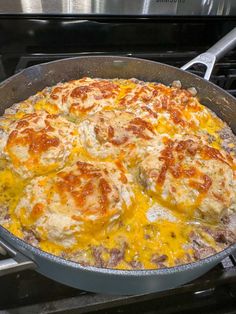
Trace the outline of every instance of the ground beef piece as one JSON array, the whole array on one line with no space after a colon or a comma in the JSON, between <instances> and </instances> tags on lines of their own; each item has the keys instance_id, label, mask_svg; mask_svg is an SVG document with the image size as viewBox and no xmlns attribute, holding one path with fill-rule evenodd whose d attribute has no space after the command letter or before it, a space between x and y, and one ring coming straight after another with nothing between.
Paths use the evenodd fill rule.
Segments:
<instances>
[{"instance_id":1,"label":"ground beef piece","mask_svg":"<svg viewBox=\"0 0 236 314\"><path fill-rule=\"evenodd\" d=\"M158 268L162 268L167 266L164 263L166 260L167 262L168 256L164 254L163 255L153 254L151 260L152 263L156 264Z\"/></svg>"},{"instance_id":2,"label":"ground beef piece","mask_svg":"<svg viewBox=\"0 0 236 314\"><path fill-rule=\"evenodd\" d=\"M137 260L134 260L130 262L129 261L129 265L134 269L140 269L144 268L142 264L142 263Z\"/></svg>"},{"instance_id":3,"label":"ground beef piece","mask_svg":"<svg viewBox=\"0 0 236 314\"><path fill-rule=\"evenodd\" d=\"M190 240L192 241L191 246L193 248L203 247L207 246L207 244L197 232L193 231L191 231L189 235Z\"/></svg>"},{"instance_id":4,"label":"ground beef piece","mask_svg":"<svg viewBox=\"0 0 236 314\"><path fill-rule=\"evenodd\" d=\"M227 229L216 228L216 229L211 228L204 226L202 227L203 231L204 231L213 237L214 240L219 243L227 245L230 245L236 242L236 234L235 234L231 231Z\"/></svg>"},{"instance_id":5,"label":"ground beef piece","mask_svg":"<svg viewBox=\"0 0 236 314\"><path fill-rule=\"evenodd\" d=\"M223 140L222 145L221 145L224 150L229 153L236 153L236 138L232 131L229 127L224 127L219 133L221 139Z\"/></svg>"},{"instance_id":6,"label":"ground beef piece","mask_svg":"<svg viewBox=\"0 0 236 314\"><path fill-rule=\"evenodd\" d=\"M226 215L222 217L221 220L223 224L228 225L230 221L230 217L227 215Z\"/></svg>"},{"instance_id":7,"label":"ground beef piece","mask_svg":"<svg viewBox=\"0 0 236 314\"><path fill-rule=\"evenodd\" d=\"M10 218L10 214L6 214L4 217L5 220L9 220Z\"/></svg>"},{"instance_id":8,"label":"ground beef piece","mask_svg":"<svg viewBox=\"0 0 236 314\"><path fill-rule=\"evenodd\" d=\"M207 142L210 144L216 140L215 136L211 135L212 134L207 134Z\"/></svg>"},{"instance_id":9,"label":"ground beef piece","mask_svg":"<svg viewBox=\"0 0 236 314\"><path fill-rule=\"evenodd\" d=\"M60 255L60 257L64 258L65 259L66 259L68 254L64 252L63 251Z\"/></svg>"},{"instance_id":10,"label":"ground beef piece","mask_svg":"<svg viewBox=\"0 0 236 314\"><path fill-rule=\"evenodd\" d=\"M106 264L102 257L102 252L103 254L104 248L101 246L97 246L95 247L96 246L92 247L92 255L94 259L95 263L95 266L98 267L105 267L106 265Z\"/></svg>"},{"instance_id":11,"label":"ground beef piece","mask_svg":"<svg viewBox=\"0 0 236 314\"><path fill-rule=\"evenodd\" d=\"M24 235L23 240L32 245L37 246L38 246L39 241L32 230L25 230L23 231Z\"/></svg>"},{"instance_id":12,"label":"ground beef piece","mask_svg":"<svg viewBox=\"0 0 236 314\"><path fill-rule=\"evenodd\" d=\"M125 243L118 248L108 249L102 246L100 246L92 247L92 255L95 261L95 266L100 267L114 267L118 265L124 258L125 250L127 246ZM103 255L102 257L103 253L104 253L109 256L105 261L103 257Z\"/></svg>"},{"instance_id":13,"label":"ground beef piece","mask_svg":"<svg viewBox=\"0 0 236 314\"><path fill-rule=\"evenodd\" d=\"M118 265L124 258L125 250L125 246L121 249L114 248L109 251L110 255L110 258L108 264L107 262L107 267L114 267Z\"/></svg>"},{"instance_id":14,"label":"ground beef piece","mask_svg":"<svg viewBox=\"0 0 236 314\"><path fill-rule=\"evenodd\" d=\"M225 127L219 131L219 136L220 134L221 139L225 140L226 139L230 139L235 140L234 137L234 136L230 128L229 127Z\"/></svg>"},{"instance_id":15,"label":"ground beef piece","mask_svg":"<svg viewBox=\"0 0 236 314\"><path fill-rule=\"evenodd\" d=\"M9 221L10 217L9 213L7 212L9 211L8 206L2 205L1 204L0 211L0 224L3 224Z\"/></svg>"},{"instance_id":16,"label":"ground beef piece","mask_svg":"<svg viewBox=\"0 0 236 314\"><path fill-rule=\"evenodd\" d=\"M198 232L193 232L193 230L190 234L190 238L192 242L191 246L194 252L194 258L197 260L202 259L214 254L232 244L236 242L236 236L233 232L228 229L220 228L215 228L203 225L203 226L199 227L199 235ZM215 241L216 245L216 249L210 246L208 242L204 241L203 237L201 235L202 232L204 232L211 236Z\"/></svg>"},{"instance_id":17,"label":"ground beef piece","mask_svg":"<svg viewBox=\"0 0 236 314\"><path fill-rule=\"evenodd\" d=\"M199 234L193 231L190 234L190 238L192 241L192 248L194 252L193 257L196 259L194 260L199 260L207 257L216 253L217 252L213 247L209 246L209 244L205 242Z\"/></svg>"},{"instance_id":18,"label":"ground beef piece","mask_svg":"<svg viewBox=\"0 0 236 314\"><path fill-rule=\"evenodd\" d=\"M216 253L218 252L213 248L209 246L205 246L205 247L195 249L194 252L194 256L196 260L204 259L205 258L215 254Z\"/></svg>"}]
</instances>

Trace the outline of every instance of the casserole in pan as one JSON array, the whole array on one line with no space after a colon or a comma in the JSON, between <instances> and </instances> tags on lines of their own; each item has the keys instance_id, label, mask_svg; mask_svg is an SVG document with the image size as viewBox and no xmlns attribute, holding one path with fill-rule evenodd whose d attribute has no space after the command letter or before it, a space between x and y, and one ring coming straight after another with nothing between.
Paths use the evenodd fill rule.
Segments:
<instances>
[{"instance_id":1,"label":"casserole in pan","mask_svg":"<svg viewBox=\"0 0 236 314\"><path fill-rule=\"evenodd\" d=\"M194 278L211 268L221 259L234 249L235 238L234 211L234 136L229 127L201 104L208 106L234 130L235 100L221 89L189 73L161 64L136 59L115 57L88 57L63 60L30 68L2 83L0 91L6 100L5 107L18 103L7 110L2 120L1 146L2 150L2 185L5 189L2 194L2 223L11 233L1 227L2 245L14 255L17 262L9 259L7 264L2 263L2 272L12 266L17 268L32 267L54 279L74 286L93 291L116 293L129 293L148 292L170 288ZM235 42L235 35L232 31L227 48ZM42 89L62 81L70 81L50 88ZM179 80L170 87L157 83L171 84L174 78ZM23 102L19 102L39 91L43 91Z\"/></svg>"}]
</instances>

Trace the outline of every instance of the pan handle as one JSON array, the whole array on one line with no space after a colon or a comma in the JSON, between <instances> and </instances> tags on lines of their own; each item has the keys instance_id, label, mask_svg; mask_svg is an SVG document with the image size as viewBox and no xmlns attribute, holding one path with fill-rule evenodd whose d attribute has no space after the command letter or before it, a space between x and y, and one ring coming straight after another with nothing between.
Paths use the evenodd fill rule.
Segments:
<instances>
[{"instance_id":1,"label":"pan handle","mask_svg":"<svg viewBox=\"0 0 236 314\"><path fill-rule=\"evenodd\" d=\"M8 252L12 257L1 260L0 261L0 276L2 276L20 271L27 269L34 269L36 268L36 264L32 261L28 259L23 255L17 252L16 252L9 246L4 242L0 240L0 254L5 256Z\"/></svg>"},{"instance_id":2,"label":"pan handle","mask_svg":"<svg viewBox=\"0 0 236 314\"><path fill-rule=\"evenodd\" d=\"M206 52L199 55L192 60L188 62L188 63L181 67L181 69L185 70L191 67L192 65L197 64L202 64L206 66L206 71L204 77L207 80L209 80L212 73L213 68L215 64L215 62L225 55L225 54L236 46L236 28L234 28L226 35L222 38L214 45L206 51Z\"/></svg>"}]
</instances>

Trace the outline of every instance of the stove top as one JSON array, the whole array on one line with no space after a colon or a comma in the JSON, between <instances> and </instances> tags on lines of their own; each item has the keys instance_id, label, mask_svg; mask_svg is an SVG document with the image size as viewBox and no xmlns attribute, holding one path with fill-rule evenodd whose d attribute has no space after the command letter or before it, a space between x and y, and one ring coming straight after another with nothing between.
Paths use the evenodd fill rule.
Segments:
<instances>
[{"instance_id":1,"label":"stove top","mask_svg":"<svg viewBox=\"0 0 236 314\"><path fill-rule=\"evenodd\" d=\"M148 18L144 19L108 18L100 18L68 17L64 18L40 16L36 15L31 17L7 16L0 17L0 81L29 66L58 59L86 55L121 55L148 59L180 67L205 50L236 25L236 17L216 19L202 18L168 18L160 19ZM231 255L204 276L179 288L163 292L132 296L113 296L90 293L65 286L49 279L33 271L26 271L0 277L0 313L96 313L108 314L113 313L143 313L147 314L162 313L166 314L171 313L209 313L235 313L236 305L236 255ZM216 64L211 80L218 85L236 97L236 50L234 50ZM203 77L203 69L195 68L191 71Z\"/></svg>"},{"instance_id":2,"label":"stove top","mask_svg":"<svg viewBox=\"0 0 236 314\"><path fill-rule=\"evenodd\" d=\"M0 313L16 313L20 314L37 313L104 313L122 313L126 314L131 313L143 313L147 314L162 313L168 314L177 313L211 313L234 313L236 306L236 258L232 256L226 259L205 275L193 282L172 290L161 292L141 295L129 296L121 296L103 295L86 292L65 286L49 279L33 271L25 271L18 274L12 274L0 278L0 286L5 291L1 294L0 303Z\"/></svg>"}]
</instances>

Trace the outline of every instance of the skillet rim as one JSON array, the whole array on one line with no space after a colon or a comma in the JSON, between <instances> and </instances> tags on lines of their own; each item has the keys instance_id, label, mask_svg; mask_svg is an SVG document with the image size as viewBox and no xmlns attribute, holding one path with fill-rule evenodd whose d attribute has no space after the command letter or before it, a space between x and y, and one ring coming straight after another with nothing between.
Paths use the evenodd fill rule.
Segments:
<instances>
[{"instance_id":1,"label":"skillet rim","mask_svg":"<svg viewBox=\"0 0 236 314\"><path fill-rule=\"evenodd\" d=\"M236 107L236 101L235 97L234 97L222 88L211 82L197 75L187 71L177 67L163 63L151 60L140 58L134 57L107 55L95 55L97 56L91 55L93 56L82 56L67 58L60 59L39 64L33 65L22 70L7 78L0 83L0 88L9 83L17 77L23 74L31 71L35 69L37 72L42 72L37 70L36 69L38 69L43 68L48 66L49 65L63 62L80 60L81 59L109 59L114 61L118 61L122 60L127 61L131 60L132 61L148 63L153 64L157 64L175 70L180 71L180 73L184 73L184 75L187 75L213 88L224 94L234 102ZM63 80L59 82L65 82ZM44 87L50 87L48 85ZM193 86L188 86L191 87L195 87ZM118 59L120 60L115 60ZM52 85L53 86L56 84Z\"/></svg>"},{"instance_id":2,"label":"skillet rim","mask_svg":"<svg viewBox=\"0 0 236 314\"><path fill-rule=\"evenodd\" d=\"M83 266L76 262L54 255L34 246L19 238L2 226L0 224L0 239L8 243L9 241L4 238L10 238L14 245L22 247L24 250L28 250L35 255L57 263L61 265L71 267L85 271L88 271L102 274L119 275L128 275L132 277L139 276L146 276L171 274L198 268L212 262L216 259L222 260L226 256L236 250L236 243L232 244L221 251L215 254L200 260L190 263L183 264L175 266L156 269L123 270L109 268L90 266ZM102 59L112 61L134 61L144 63L157 64L175 70L179 71L190 77L200 81L212 88L214 88L234 102L236 107L236 101L234 97L220 87L209 81L194 74L173 66L150 60L123 56L105 55L99 56L83 56L61 59L35 65L34 65L22 70L0 83L0 89L18 77L32 71L40 72L42 68L47 68L48 65L70 61L75 61L83 59ZM13 247L14 251L19 252L31 261L35 262L37 271L38 264L24 252ZM191 85L191 79L189 87L195 87ZM223 122L227 123L221 118ZM11 241L10 246L12 247ZM210 110L215 111L209 108Z\"/></svg>"}]
</instances>

